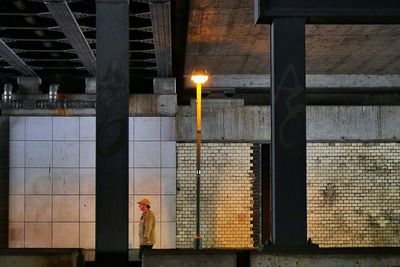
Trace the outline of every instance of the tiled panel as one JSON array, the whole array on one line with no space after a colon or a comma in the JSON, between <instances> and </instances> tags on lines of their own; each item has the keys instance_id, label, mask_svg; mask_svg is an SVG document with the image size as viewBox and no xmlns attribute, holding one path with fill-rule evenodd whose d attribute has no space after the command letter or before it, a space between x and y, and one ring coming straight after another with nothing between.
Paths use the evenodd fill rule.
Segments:
<instances>
[{"instance_id":1,"label":"tiled panel","mask_svg":"<svg viewBox=\"0 0 400 267\"><path fill-rule=\"evenodd\" d=\"M95 141L96 137L95 135L96 133L96 118L94 117L80 117L80 140Z\"/></svg>"},{"instance_id":2,"label":"tiled panel","mask_svg":"<svg viewBox=\"0 0 400 267\"><path fill-rule=\"evenodd\" d=\"M16 117L10 119L10 214L9 241L10 247L81 247L91 249L95 247L95 135L96 131L95 117ZM175 127L175 118L143 117L130 118L129 125L129 248L138 247L137 228L141 213L136 202L145 196L152 202L151 208L156 218L156 248L175 248L176 214L175 201L176 188Z\"/></svg>"},{"instance_id":3,"label":"tiled panel","mask_svg":"<svg viewBox=\"0 0 400 267\"><path fill-rule=\"evenodd\" d=\"M159 222L156 222L155 227L155 232L154 237L155 235L155 241L154 248L157 249L161 248L161 226Z\"/></svg>"},{"instance_id":4,"label":"tiled panel","mask_svg":"<svg viewBox=\"0 0 400 267\"><path fill-rule=\"evenodd\" d=\"M53 223L52 228L52 247L55 248L70 248L79 247L79 223Z\"/></svg>"},{"instance_id":5,"label":"tiled panel","mask_svg":"<svg viewBox=\"0 0 400 267\"><path fill-rule=\"evenodd\" d=\"M12 194L24 194L25 173L25 169L23 168L10 168L9 171L9 193Z\"/></svg>"},{"instance_id":6,"label":"tiled panel","mask_svg":"<svg viewBox=\"0 0 400 267\"><path fill-rule=\"evenodd\" d=\"M25 196L23 195L9 195L9 221L12 222L20 222L24 221L24 208L25 206L24 202Z\"/></svg>"},{"instance_id":7,"label":"tiled panel","mask_svg":"<svg viewBox=\"0 0 400 267\"><path fill-rule=\"evenodd\" d=\"M176 196L174 195L162 195L161 198L161 206L162 216L161 220L164 221L176 221Z\"/></svg>"},{"instance_id":8,"label":"tiled panel","mask_svg":"<svg viewBox=\"0 0 400 267\"><path fill-rule=\"evenodd\" d=\"M79 140L79 117L53 117L53 140Z\"/></svg>"},{"instance_id":9,"label":"tiled panel","mask_svg":"<svg viewBox=\"0 0 400 267\"><path fill-rule=\"evenodd\" d=\"M28 194L51 194L52 192L52 172L51 168L26 168L25 181L25 193Z\"/></svg>"},{"instance_id":10,"label":"tiled panel","mask_svg":"<svg viewBox=\"0 0 400 267\"><path fill-rule=\"evenodd\" d=\"M26 140L52 140L52 117L27 117L26 120Z\"/></svg>"},{"instance_id":11,"label":"tiled panel","mask_svg":"<svg viewBox=\"0 0 400 267\"><path fill-rule=\"evenodd\" d=\"M41 223L36 222L32 223L26 223L25 226L25 247L30 248L47 248L51 247L51 231L52 227L50 222L46 223Z\"/></svg>"},{"instance_id":12,"label":"tiled panel","mask_svg":"<svg viewBox=\"0 0 400 267\"><path fill-rule=\"evenodd\" d=\"M95 223L89 222L83 222L81 223L80 224L80 245L79 247L87 249L94 249L95 247Z\"/></svg>"},{"instance_id":13,"label":"tiled panel","mask_svg":"<svg viewBox=\"0 0 400 267\"><path fill-rule=\"evenodd\" d=\"M134 142L134 167L159 167L160 165L160 142Z\"/></svg>"},{"instance_id":14,"label":"tiled panel","mask_svg":"<svg viewBox=\"0 0 400 267\"><path fill-rule=\"evenodd\" d=\"M159 194L160 192L160 169L158 168L135 168L134 170L133 181L134 179L133 190L134 194Z\"/></svg>"},{"instance_id":15,"label":"tiled panel","mask_svg":"<svg viewBox=\"0 0 400 267\"><path fill-rule=\"evenodd\" d=\"M132 168L134 165L134 143L133 141L129 141L129 149L128 164L129 168Z\"/></svg>"},{"instance_id":16,"label":"tiled panel","mask_svg":"<svg viewBox=\"0 0 400 267\"><path fill-rule=\"evenodd\" d=\"M176 248L176 223L174 222L162 222L161 225L161 248L166 249L172 249Z\"/></svg>"},{"instance_id":17,"label":"tiled panel","mask_svg":"<svg viewBox=\"0 0 400 267\"><path fill-rule=\"evenodd\" d=\"M161 167L176 167L176 142L174 141L163 141L165 142L161 142Z\"/></svg>"},{"instance_id":18,"label":"tiled panel","mask_svg":"<svg viewBox=\"0 0 400 267\"><path fill-rule=\"evenodd\" d=\"M133 176L133 170L134 170L133 168L129 168L129 193L130 195L133 194L134 185L133 180L134 179Z\"/></svg>"},{"instance_id":19,"label":"tiled panel","mask_svg":"<svg viewBox=\"0 0 400 267\"><path fill-rule=\"evenodd\" d=\"M133 128L134 128L133 123L133 117L129 117L129 133L128 137L129 136L128 140L130 141L133 140L134 131Z\"/></svg>"},{"instance_id":20,"label":"tiled panel","mask_svg":"<svg viewBox=\"0 0 400 267\"><path fill-rule=\"evenodd\" d=\"M9 248L23 248L24 246L24 223L10 222L9 225Z\"/></svg>"},{"instance_id":21,"label":"tiled panel","mask_svg":"<svg viewBox=\"0 0 400 267\"><path fill-rule=\"evenodd\" d=\"M64 222L75 221L79 221L79 196L77 195L67 195L69 196L61 195L54 195L53 198L53 221Z\"/></svg>"},{"instance_id":22,"label":"tiled panel","mask_svg":"<svg viewBox=\"0 0 400 267\"><path fill-rule=\"evenodd\" d=\"M170 141L175 141L176 139L175 117L161 117L161 140Z\"/></svg>"},{"instance_id":23,"label":"tiled panel","mask_svg":"<svg viewBox=\"0 0 400 267\"><path fill-rule=\"evenodd\" d=\"M133 249L134 243L134 232L133 228L134 223L130 222L129 221L128 230L128 236L129 234L128 241L128 247L129 249Z\"/></svg>"},{"instance_id":24,"label":"tiled panel","mask_svg":"<svg viewBox=\"0 0 400 267\"><path fill-rule=\"evenodd\" d=\"M52 166L52 142L50 141L27 141L26 144L26 167L39 167L48 168Z\"/></svg>"},{"instance_id":25,"label":"tiled panel","mask_svg":"<svg viewBox=\"0 0 400 267\"><path fill-rule=\"evenodd\" d=\"M149 141L156 140L160 140L160 118L158 117L135 117L133 118L134 122L134 140L136 141L140 140L140 141L144 140Z\"/></svg>"},{"instance_id":26,"label":"tiled panel","mask_svg":"<svg viewBox=\"0 0 400 267\"><path fill-rule=\"evenodd\" d=\"M95 220L95 196L87 196L81 195L80 198L80 221L85 222L94 222Z\"/></svg>"},{"instance_id":27,"label":"tiled panel","mask_svg":"<svg viewBox=\"0 0 400 267\"><path fill-rule=\"evenodd\" d=\"M25 198L25 221L51 221L52 216L52 196L32 195L26 195Z\"/></svg>"},{"instance_id":28,"label":"tiled panel","mask_svg":"<svg viewBox=\"0 0 400 267\"><path fill-rule=\"evenodd\" d=\"M10 137L9 135L10 140L25 140L25 117L10 117Z\"/></svg>"},{"instance_id":29,"label":"tiled panel","mask_svg":"<svg viewBox=\"0 0 400 267\"><path fill-rule=\"evenodd\" d=\"M79 155L80 159L80 167L90 167L94 168L95 166L95 152L96 154L95 146L95 142L90 141L86 142L87 141L83 142L80 142L80 151Z\"/></svg>"},{"instance_id":30,"label":"tiled panel","mask_svg":"<svg viewBox=\"0 0 400 267\"><path fill-rule=\"evenodd\" d=\"M134 222L133 225L133 247L136 249L140 248L139 247L139 239L138 232L139 226L139 222ZM157 239L156 242L158 241Z\"/></svg>"},{"instance_id":31,"label":"tiled panel","mask_svg":"<svg viewBox=\"0 0 400 267\"><path fill-rule=\"evenodd\" d=\"M161 168L161 194L176 194L176 168Z\"/></svg>"},{"instance_id":32,"label":"tiled panel","mask_svg":"<svg viewBox=\"0 0 400 267\"><path fill-rule=\"evenodd\" d=\"M25 167L25 142L23 141L10 141L9 144L9 166L12 167Z\"/></svg>"},{"instance_id":33,"label":"tiled panel","mask_svg":"<svg viewBox=\"0 0 400 267\"><path fill-rule=\"evenodd\" d=\"M77 168L54 168L53 171L53 194L79 194L79 169Z\"/></svg>"},{"instance_id":34,"label":"tiled panel","mask_svg":"<svg viewBox=\"0 0 400 267\"><path fill-rule=\"evenodd\" d=\"M160 206L160 195L134 195L134 205L136 205L136 206L133 210L133 217L135 222L139 222L141 217L142 213L139 208L137 202L141 200L143 198L148 198L151 204L151 210L153 211L156 221L160 221L161 219Z\"/></svg>"},{"instance_id":35,"label":"tiled panel","mask_svg":"<svg viewBox=\"0 0 400 267\"><path fill-rule=\"evenodd\" d=\"M95 194L95 178L96 180L95 173L95 168L80 168L80 193L83 194Z\"/></svg>"},{"instance_id":36,"label":"tiled panel","mask_svg":"<svg viewBox=\"0 0 400 267\"><path fill-rule=\"evenodd\" d=\"M53 166L56 167L79 167L79 142L77 141L54 141L53 144Z\"/></svg>"},{"instance_id":37,"label":"tiled panel","mask_svg":"<svg viewBox=\"0 0 400 267\"><path fill-rule=\"evenodd\" d=\"M131 194L128 198L128 221L131 222L133 221L133 210L137 207L136 202L134 202L134 198Z\"/></svg>"}]
</instances>

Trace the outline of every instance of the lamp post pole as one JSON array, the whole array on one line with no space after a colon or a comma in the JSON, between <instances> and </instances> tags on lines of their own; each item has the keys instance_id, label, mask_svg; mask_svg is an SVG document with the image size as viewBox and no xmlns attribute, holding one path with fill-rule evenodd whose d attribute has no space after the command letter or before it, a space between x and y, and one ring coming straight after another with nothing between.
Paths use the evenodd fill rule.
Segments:
<instances>
[{"instance_id":1,"label":"lamp post pole","mask_svg":"<svg viewBox=\"0 0 400 267\"><path fill-rule=\"evenodd\" d=\"M193 72L191 80L196 83L196 234L194 240L194 245L196 250L201 249L200 222L200 193L201 163L201 125L202 97L202 84L208 80L208 76L207 71L199 69L194 71Z\"/></svg>"},{"instance_id":2,"label":"lamp post pole","mask_svg":"<svg viewBox=\"0 0 400 267\"><path fill-rule=\"evenodd\" d=\"M200 222L200 188L201 166L200 162L201 158L201 113L202 109L201 88L201 83L196 83L196 226L195 245L195 249L201 249Z\"/></svg>"}]
</instances>

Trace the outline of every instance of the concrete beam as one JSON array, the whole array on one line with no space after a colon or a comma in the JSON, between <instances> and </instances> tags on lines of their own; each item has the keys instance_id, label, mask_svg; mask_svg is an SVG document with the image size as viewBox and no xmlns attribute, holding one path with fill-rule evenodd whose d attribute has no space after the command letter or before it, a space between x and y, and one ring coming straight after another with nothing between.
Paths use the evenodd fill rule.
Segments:
<instances>
[{"instance_id":1,"label":"concrete beam","mask_svg":"<svg viewBox=\"0 0 400 267\"><path fill-rule=\"evenodd\" d=\"M61 106L58 108L53 108L49 109L43 108L26 108L25 102L32 103L30 106L36 106L36 101L48 101L48 95L42 94L38 95L25 95L24 100L20 100L17 95L19 102L15 102L14 108L6 108L2 109L2 115L9 116L93 116L97 113L94 108L86 108L88 104L94 103L96 95L95 94L85 95L59 95L59 98L66 101L66 108L63 104L55 106ZM177 95L170 95L136 94L134 95L130 95L129 100L129 116L175 116L177 111ZM83 108L68 108L68 101L74 101L79 104L80 100Z\"/></svg>"},{"instance_id":2,"label":"concrete beam","mask_svg":"<svg viewBox=\"0 0 400 267\"><path fill-rule=\"evenodd\" d=\"M38 94L40 93L39 86L41 85L42 81L40 77L33 77L23 76L19 76L18 78L17 76L18 92L20 94Z\"/></svg>"},{"instance_id":3,"label":"concrete beam","mask_svg":"<svg viewBox=\"0 0 400 267\"><path fill-rule=\"evenodd\" d=\"M400 75L396 74L386 75L365 75L361 74L357 75L326 75L308 74L306 77L306 87L309 88L383 88L400 87ZM270 74L252 75L254 74L243 74L221 75L216 74L210 76L208 81L205 87L216 88L270 88ZM193 83L190 79L190 75L184 75L185 84L185 88L193 88Z\"/></svg>"},{"instance_id":4,"label":"concrete beam","mask_svg":"<svg viewBox=\"0 0 400 267\"><path fill-rule=\"evenodd\" d=\"M282 250L272 249L269 251L255 252L251 253L250 260L250 267L268 267L285 266L308 267L324 267L347 266L360 267L364 266L377 267L385 266L390 267L396 267L400 261L399 250L398 248L371 248L319 249L306 249L301 251L290 249Z\"/></svg>"},{"instance_id":5,"label":"concrete beam","mask_svg":"<svg viewBox=\"0 0 400 267\"><path fill-rule=\"evenodd\" d=\"M306 133L308 142L325 141L333 141L337 142L350 141L396 141L400 140L400 106L308 106L306 119L307 121L307 128ZM203 141L240 141L271 142L271 120L270 106L239 106L231 105L229 100L219 100L218 106L214 106L207 104L207 100L203 100L203 112L202 121L203 125L202 138ZM177 141L194 141L196 132L195 127L195 107L193 102L191 106L179 106L177 113ZM225 107L221 105L222 101L226 101Z\"/></svg>"},{"instance_id":6,"label":"concrete beam","mask_svg":"<svg viewBox=\"0 0 400 267\"><path fill-rule=\"evenodd\" d=\"M14 249L10 248L8 249L0 249L0 266L5 267L20 267L24 266L37 267L81 267L85 266L84 259L84 253L82 249L58 249L36 248Z\"/></svg>"},{"instance_id":7,"label":"concrete beam","mask_svg":"<svg viewBox=\"0 0 400 267\"><path fill-rule=\"evenodd\" d=\"M164 94L165 95L175 95L176 93L176 79L174 78L161 78L157 77L153 79L153 82L154 94L160 95Z\"/></svg>"},{"instance_id":8,"label":"concrete beam","mask_svg":"<svg viewBox=\"0 0 400 267\"><path fill-rule=\"evenodd\" d=\"M236 253L232 251L202 250L198 251L192 250L151 250L146 252L142 262L142 266L161 266L168 267L185 266L208 267L212 267L216 266L223 267L237 267L237 258Z\"/></svg>"}]
</instances>

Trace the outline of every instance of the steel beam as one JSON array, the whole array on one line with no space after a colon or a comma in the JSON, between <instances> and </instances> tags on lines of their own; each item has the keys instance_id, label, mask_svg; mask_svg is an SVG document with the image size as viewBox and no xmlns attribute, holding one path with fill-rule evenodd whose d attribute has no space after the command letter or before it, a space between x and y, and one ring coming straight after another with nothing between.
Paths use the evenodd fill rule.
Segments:
<instances>
[{"instance_id":1,"label":"steel beam","mask_svg":"<svg viewBox=\"0 0 400 267\"><path fill-rule=\"evenodd\" d=\"M400 1L396 0L365 0L361 1L357 0L326 0L322 1L318 0L255 0L255 12L254 14L256 23L271 23L273 18L278 17L288 17L292 16L307 17L307 23L312 23L321 24L325 23L344 24L352 23L365 24L400 23Z\"/></svg>"},{"instance_id":2,"label":"steel beam","mask_svg":"<svg viewBox=\"0 0 400 267\"><path fill-rule=\"evenodd\" d=\"M29 66L11 49L4 41L0 39L0 54L1 58L18 71L22 74L26 76L38 76L33 69Z\"/></svg>"},{"instance_id":3,"label":"steel beam","mask_svg":"<svg viewBox=\"0 0 400 267\"><path fill-rule=\"evenodd\" d=\"M271 164L272 174L271 187L272 223L271 227L272 243L278 246L300 246L306 244L307 217L306 212L306 116L305 93L305 18L274 18L271 28L271 83L272 87L271 114Z\"/></svg>"},{"instance_id":4,"label":"steel beam","mask_svg":"<svg viewBox=\"0 0 400 267\"><path fill-rule=\"evenodd\" d=\"M128 190L129 186L128 171L128 129L129 99L129 0L96 0L97 45L96 108L96 266L127 266L128 260Z\"/></svg>"},{"instance_id":5,"label":"steel beam","mask_svg":"<svg viewBox=\"0 0 400 267\"><path fill-rule=\"evenodd\" d=\"M171 33L171 9L169 0L166 1L154 0L150 3L151 17L153 30L153 34L156 56L158 72L158 76L163 77L167 77L172 75L172 56Z\"/></svg>"},{"instance_id":6,"label":"steel beam","mask_svg":"<svg viewBox=\"0 0 400 267\"><path fill-rule=\"evenodd\" d=\"M81 60L83 64L87 69L91 75L96 75L96 58L91 48L73 14L65 0L46 0L45 2L47 7L74 49Z\"/></svg>"}]
</instances>

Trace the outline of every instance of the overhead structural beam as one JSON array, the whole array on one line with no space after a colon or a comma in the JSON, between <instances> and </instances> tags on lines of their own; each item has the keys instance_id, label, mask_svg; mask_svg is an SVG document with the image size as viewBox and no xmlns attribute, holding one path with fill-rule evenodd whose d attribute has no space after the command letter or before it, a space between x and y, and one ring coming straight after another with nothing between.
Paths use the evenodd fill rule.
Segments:
<instances>
[{"instance_id":1,"label":"overhead structural beam","mask_svg":"<svg viewBox=\"0 0 400 267\"><path fill-rule=\"evenodd\" d=\"M375 88L379 91L387 91L387 88L400 88L400 74L371 75L359 74L334 74L330 75L318 74L308 74L306 77L307 88L354 88L358 89L361 88ZM225 88L271 88L270 78L271 78L270 74L229 74L227 75L214 75L210 76L207 86L207 88L216 88L220 87ZM185 75L185 87L188 88L192 86L189 75Z\"/></svg>"},{"instance_id":2,"label":"overhead structural beam","mask_svg":"<svg viewBox=\"0 0 400 267\"><path fill-rule=\"evenodd\" d=\"M65 35L78 55L82 62L89 72L93 77L96 73L96 58L91 48L73 14L65 0L46 0L45 3L47 7L60 27L62 31Z\"/></svg>"},{"instance_id":3,"label":"overhead structural beam","mask_svg":"<svg viewBox=\"0 0 400 267\"><path fill-rule=\"evenodd\" d=\"M158 76L163 77L167 77L172 75L172 66L171 31L171 6L169 0L152 0L150 3L151 16L153 32L154 44L155 48L158 71Z\"/></svg>"},{"instance_id":4,"label":"overhead structural beam","mask_svg":"<svg viewBox=\"0 0 400 267\"><path fill-rule=\"evenodd\" d=\"M361 1L357 0L326 0L322 1L310 0L255 0L255 6L254 18L257 23L271 23L274 17L306 17L306 23L310 24L326 24L324 23L343 24L353 23L362 24L375 24L392 23L396 24L400 23L400 1L396 0L365 0Z\"/></svg>"},{"instance_id":5,"label":"overhead structural beam","mask_svg":"<svg viewBox=\"0 0 400 267\"><path fill-rule=\"evenodd\" d=\"M12 66L23 75L26 76L38 76L33 69L29 66L11 49L4 41L0 39L0 55L3 60L5 60L8 64Z\"/></svg>"}]
</instances>

